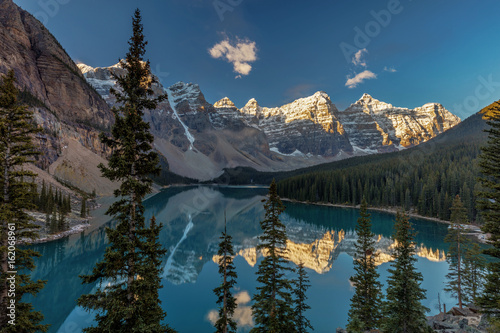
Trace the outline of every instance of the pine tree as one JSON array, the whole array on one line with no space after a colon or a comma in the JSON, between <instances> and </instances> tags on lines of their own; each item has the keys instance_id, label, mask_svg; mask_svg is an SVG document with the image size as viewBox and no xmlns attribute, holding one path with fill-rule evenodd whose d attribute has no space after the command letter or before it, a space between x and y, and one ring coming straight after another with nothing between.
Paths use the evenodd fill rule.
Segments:
<instances>
[{"instance_id":1,"label":"pine tree","mask_svg":"<svg viewBox=\"0 0 500 333\"><path fill-rule=\"evenodd\" d=\"M81 207L80 216L81 218L85 218L87 217L86 212L86 198L84 197L82 197L81 203Z\"/></svg>"},{"instance_id":2,"label":"pine tree","mask_svg":"<svg viewBox=\"0 0 500 333\"><path fill-rule=\"evenodd\" d=\"M53 209L50 216L50 233L53 234L59 232L59 228L58 224L57 213L54 207Z\"/></svg>"},{"instance_id":3,"label":"pine tree","mask_svg":"<svg viewBox=\"0 0 500 333\"><path fill-rule=\"evenodd\" d=\"M286 332L294 328L291 289L292 291L291 282L285 275L292 270L287 264L285 259L287 238L285 225L280 221L279 216L284 210L284 206L277 193L277 188L276 183L273 179L269 189L269 197L264 205L265 211L265 215L264 220L260 223L263 231L263 235L259 236L260 243L257 247L265 256L259 264L257 281L261 284L256 288L258 293L253 296L254 303L252 307L253 314L256 326L250 331L254 333L261 332Z\"/></svg>"},{"instance_id":4,"label":"pine tree","mask_svg":"<svg viewBox=\"0 0 500 333\"><path fill-rule=\"evenodd\" d=\"M298 264L297 269L298 278L293 282L294 286L293 294L294 296L294 310L295 332L300 333L306 333L309 331L308 329L314 330L310 322L305 315L305 313L310 307L306 302L307 298L306 291L310 286L308 278L307 273L304 268L304 264L302 262Z\"/></svg>"},{"instance_id":5,"label":"pine tree","mask_svg":"<svg viewBox=\"0 0 500 333\"><path fill-rule=\"evenodd\" d=\"M39 131L33 121L33 114L26 107L19 105L17 100L18 92L14 85L15 81L14 71L9 71L0 84L0 230L0 308L0 332L24 332L47 331L49 325L40 325L43 318L41 312L34 310L31 303L23 302L22 297L26 294L36 295L43 288L45 281L39 280L35 281L31 280L30 273L35 267L33 258L41 256L37 251L16 246L14 241L23 238L35 239L37 235L36 231L39 227L25 211L34 208L30 199L30 188L34 185L24 180L33 178L37 175L24 169L25 163L32 163L34 157L37 153L31 137ZM13 299L15 303L15 322L15 326L9 323L10 318L6 309ZM9 277L15 277L15 297L9 295ZM15 258L13 263L9 254L9 246L15 246ZM8 273L16 270L18 273Z\"/></svg>"},{"instance_id":6,"label":"pine tree","mask_svg":"<svg viewBox=\"0 0 500 333\"><path fill-rule=\"evenodd\" d=\"M464 302L471 302L476 303L480 294L484 280L486 263L486 259L481 255L482 251L478 243L474 243L469 245L465 253L464 259L463 280L462 282L463 286L463 294Z\"/></svg>"},{"instance_id":7,"label":"pine tree","mask_svg":"<svg viewBox=\"0 0 500 333\"><path fill-rule=\"evenodd\" d=\"M491 235L489 241L492 247L485 250L484 253L495 258L488 265L488 272L483 292L478 302L483 309L490 317L490 322L500 330L500 259L500 227L500 102L495 102L484 115L490 128L485 131L489 133L487 145L483 147L479 159L479 164L482 175L480 179L482 190L477 194L478 198L478 206L484 219L485 223L482 228L483 231Z\"/></svg>"},{"instance_id":8,"label":"pine tree","mask_svg":"<svg viewBox=\"0 0 500 333\"><path fill-rule=\"evenodd\" d=\"M235 297L232 294L231 288L232 289L236 283L237 275L235 267L233 263L234 252L232 242L232 237L227 232L225 219L225 227L220 240L218 253L219 259L219 273L223 280L221 285L213 290L218 298L217 303L219 306L219 318L215 324L216 332L219 333L223 333L236 332L237 328L236 323L233 319L234 312L237 306Z\"/></svg>"},{"instance_id":9,"label":"pine tree","mask_svg":"<svg viewBox=\"0 0 500 333\"><path fill-rule=\"evenodd\" d=\"M40 197L40 203L39 207L40 211L45 212L47 212L47 193L45 181L43 179L42 186Z\"/></svg>"},{"instance_id":10,"label":"pine tree","mask_svg":"<svg viewBox=\"0 0 500 333\"><path fill-rule=\"evenodd\" d=\"M71 199L69 194L68 194L65 200L64 204L65 208L65 212L67 213L71 213Z\"/></svg>"},{"instance_id":11,"label":"pine tree","mask_svg":"<svg viewBox=\"0 0 500 333\"><path fill-rule=\"evenodd\" d=\"M468 224L468 219L467 212L458 194L452 203L450 220L451 224L444 241L450 244L447 254L447 261L449 265L449 272L446 276L448 280L445 291L450 292L453 296L457 298L459 307L463 308L463 259L470 242L464 234L465 232L464 224Z\"/></svg>"},{"instance_id":12,"label":"pine tree","mask_svg":"<svg viewBox=\"0 0 500 333\"><path fill-rule=\"evenodd\" d=\"M50 185L49 188L47 196L47 208L45 208L49 211L53 211L54 205L54 196L53 192L52 185Z\"/></svg>"},{"instance_id":13,"label":"pine tree","mask_svg":"<svg viewBox=\"0 0 500 333\"><path fill-rule=\"evenodd\" d=\"M62 210L62 208L59 208L57 224L58 231L60 232L68 230L69 227L66 220L65 215Z\"/></svg>"},{"instance_id":14,"label":"pine tree","mask_svg":"<svg viewBox=\"0 0 500 333\"><path fill-rule=\"evenodd\" d=\"M375 241L373 232L371 230L371 222L370 215L367 211L367 201L363 198L360 211L360 216L357 221L356 232L357 236L356 247L356 251L354 261L354 267L356 274L349 279L355 286L355 293L351 300L351 307L349 311L349 323L347 327L348 330L354 332L359 331L355 328L361 326L361 332L378 328L381 317L381 285L378 281L379 275L376 270L376 266Z\"/></svg>"},{"instance_id":15,"label":"pine tree","mask_svg":"<svg viewBox=\"0 0 500 333\"><path fill-rule=\"evenodd\" d=\"M382 325L382 332L393 333L409 333L428 332L429 328L427 325L425 314L428 309L420 303L425 297L425 291L420 285L423 279L421 273L416 271L414 263L416 263L414 238L415 234L406 214L398 212L395 225L395 233L393 237L395 245L393 252L394 261L392 261L389 273L386 301L384 307Z\"/></svg>"},{"instance_id":16,"label":"pine tree","mask_svg":"<svg viewBox=\"0 0 500 333\"><path fill-rule=\"evenodd\" d=\"M84 283L100 282L99 288L94 294L84 295L79 298L78 304L88 310L98 310L96 317L97 327L86 328L84 332L161 332L172 331L163 321L166 315L161 308L157 290L161 287L160 272L161 258L165 253L157 242L161 226L152 221L149 228L145 225L143 199L153 189L150 175L159 173L159 157L152 149L153 137L149 131L149 125L143 119L145 109L155 109L164 96L152 99L153 91L151 87L154 80L151 74L149 62L143 60L146 45L140 11L137 9L133 18L133 34L129 42L129 50L125 60L119 60L126 74L114 77L121 90L110 90L120 107L113 108L115 120L110 137L102 132L99 139L113 151L108 165L99 165L103 176L120 184L114 195L120 199L112 204L106 213L117 220L116 228L106 228L106 234L110 243L106 249L103 261L98 263L91 274L82 277Z\"/></svg>"}]
</instances>

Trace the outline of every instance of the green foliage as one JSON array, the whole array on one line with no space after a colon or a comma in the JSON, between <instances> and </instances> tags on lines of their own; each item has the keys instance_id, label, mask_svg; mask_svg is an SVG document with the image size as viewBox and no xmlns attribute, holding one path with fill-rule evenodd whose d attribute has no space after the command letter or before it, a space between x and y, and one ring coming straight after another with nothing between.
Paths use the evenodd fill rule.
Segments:
<instances>
[{"instance_id":1,"label":"green foliage","mask_svg":"<svg viewBox=\"0 0 500 333\"><path fill-rule=\"evenodd\" d=\"M457 298L459 307L463 308L463 265L464 265L463 261L466 251L470 244L469 239L464 235L465 231L464 225L469 223L466 210L462 203L459 195L457 195L453 201L451 211L451 224L444 241L450 244L447 253L447 261L449 265L449 272L446 277L448 281L446 285L445 291L450 292L453 296Z\"/></svg>"},{"instance_id":2,"label":"green foliage","mask_svg":"<svg viewBox=\"0 0 500 333\"><path fill-rule=\"evenodd\" d=\"M38 130L34 124L32 114L26 107L19 105L17 100L18 92L14 85L15 80L14 72L10 71L3 79L0 85L0 272L0 308L0 332L47 332L48 326L40 324L43 319L41 312L35 311L31 303L22 302L23 296L27 294L35 295L43 288L45 281L39 280L35 281L31 280L30 273L35 267L33 258L41 256L38 252L25 248L15 247L15 263L9 263L8 246L17 239L26 238L35 239L37 235L36 231L39 227L25 211L33 208L33 179L37 175L24 169L25 163L33 163L34 157L37 153L31 138ZM7 316L7 306L11 300L15 300L15 326L7 322L12 319ZM7 278L15 275L15 296L9 295L9 284ZM14 226L15 230L10 229L9 225ZM14 274L7 271L18 271ZM15 236L8 233L14 231Z\"/></svg>"},{"instance_id":3,"label":"green foliage","mask_svg":"<svg viewBox=\"0 0 500 333\"><path fill-rule=\"evenodd\" d=\"M43 180L40 194L39 196L35 185L32 194L32 202L36 210L42 212L46 213L46 225L49 233L56 233L68 230L69 226L66 219L67 214L71 212L71 201L69 193L65 197L61 191L56 189L55 192L50 184L48 192L44 181Z\"/></svg>"},{"instance_id":4,"label":"green foliage","mask_svg":"<svg viewBox=\"0 0 500 333\"><path fill-rule=\"evenodd\" d=\"M384 305L382 325L382 332L393 333L409 333L428 332L425 314L428 309L420 303L425 297L425 290L420 285L423 279L421 273L416 271L415 264L416 260L414 239L415 233L406 214L398 212L395 225L395 233L393 237L396 244L392 254L394 258L389 273L386 301Z\"/></svg>"},{"instance_id":5,"label":"green foliage","mask_svg":"<svg viewBox=\"0 0 500 333\"><path fill-rule=\"evenodd\" d=\"M257 247L265 256L259 264L257 275L257 280L260 285L256 288L257 292L253 297L254 303L252 307L253 314L256 326L250 331L254 333L263 332L288 332L294 325L294 312L292 308L293 301L291 293L292 291L291 281L285 277L286 273L292 270L287 264L285 259L287 238L285 225L280 220L279 216L284 210L284 206L277 193L277 187L274 179L269 188L269 197L264 205L265 211L265 215L264 220L260 223L263 231L263 235L259 236L260 243Z\"/></svg>"},{"instance_id":6,"label":"green foliage","mask_svg":"<svg viewBox=\"0 0 500 333\"><path fill-rule=\"evenodd\" d=\"M66 215L71 212L71 201L69 193L65 197L61 190L56 189L55 192L50 184L48 191L45 182L43 179L40 195L38 193L35 186L32 191L32 202L34 206L35 210L45 213L52 213L56 208L59 213Z\"/></svg>"},{"instance_id":7,"label":"green foliage","mask_svg":"<svg viewBox=\"0 0 500 333\"><path fill-rule=\"evenodd\" d=\"M29 90L25 89L23 91L19 91L18 95L18 99L21 104L24 104L28 106L35 107L46 108L44 109L50 110L46 105L45 103L35 96L29 91Z\"/></svg>"},{"instance_id":8,"label":"green foliage","mask_svg":"<svg viewBox=\"0 0 500 333\"><path fill-rule=\"evenodd\" d=\"M231 332L235 333L237 329L236 323L233 319L234 312L237 306L235 297L233 296L231 291L236 283L237 275L235 267L233 263L234 251L232 243L232 237L227 232L226 227L220 239L218 254L219 258L219 273L222 278L222 284L213 290L218 298L217 303L219 306L219 319L215 322L216 333L227 333Z\"/></svg>"},{"instance_id":9,"label":"green foliage","mask_svg":"<svg viewBox=\"0 0 500 333\"><path fill-rule=\"evenodd\" d=\"M100 282L98 290L93 294L84 295L79 298L78 304L88 310L97 310L96 320L97 326L84 329L85 332L173 332L163 321L166 315L161 308L158 291L162 286L160 276L161 259L166 252L157 241L162 225L157 225L153 217L149 227L145 225L143 199L152 189L152 182L149 176L158 173L158 156L152 149L153 137L149 131L149 125L143 119L144 109L155 109L164 96L157 98L150 98L153 94L151 86L153 82L150 69L149 62L142 61L147 43L144 39L140 11L136 10L133 20L133 34L129 42L129 50L125 60L120 60L121 65L126 71L125 76L115 77L120 89L111 91L120 107L114 108L115 122L110 136L101 132L100 139L113 151L108 166L103 165L99 166L104 177L121 184L114 194L120 199L112 204L106 213L115 217L118 223L115 229L107 228L106 233L110 243L105 252L103 261L98 263L90 275L81 276L85 284Z\"/></svg>"},{"instance_id":10,"label":"green foliage","mask_svg":"<svg viewBox=\"0 0 500 333\"><path fill-rule=\"evenodd\" d=\"M83 197L81 201L81 205L80 216L82 218L86 218L87 216L87 206L86 208L87 203L86 203L87 201L85 197Z\"/></svg>"},{"instance_id":11,"label":"green foliage","mask_svg":"<svg viewBox=\"0 0 500 333\"><path fill-rule=\"evenodd\" d=\"M370 215L367 211L367 204L364 198L361 205L360 216L357 221L356 232L357 236L356 247L356 251L354 261L354 267L356 274L349 279L355 285L355 293L351 300L351 307L349 311L349 323L347 327L348 331L353 332L362 332L372 330L379 327L381 316L382 295L380 282L378 281L379 275L376 270L376 259L374 234L371 230L371 222Z\"/></svg>"},{"instance_id":12,"label":"green foliage","mask_svg":"<svg viewBox=\"0 0 500 333\"><path fill-rule=\"evenodd\" d=\"M310 330L314 330L310 322L305 315L305 312L311 307L306 303L307 299L306 291L310 286L308 277L304 267L304 263L299 263L297 267L297 279L293 281L294 289L293 288L294 304L294 311L295 333L306 333Z\"/></svg>"},{"instance_id":13,"label":"green foliage","mask_svg":"<svg viewBox=\"0 0 500 333\"><path fill-rule=\"evenodd\" d=\"M488 271L483 293L478 302L486 313L490 316L490 322L494 325L500 326L500 259L500 227L500 102L496 102L484 110L487 122L490 127L486 132L488 133L488 141L486 146L482 148L480 158L480 164L481 176L479 180L481 184L481 188L478 194L478 206L484 219L485 223L482 230L491 235L489 241L492 246L483 252L495 259L488 264Z\"/></svg>"},{"instance_id":14,"label":"green foliage","mask_svg":"<svg viewBox=\"0 0 500 333\"><path fill-rule=\"evenodd\" d=\"M483 288L485 274L486 260L482 254L481 247L476 243L472 243L465 252L463 274L463 294L464 302L468 303L470 302L477 303L479 295Z\"/></svg>"},{"instance_id":15,"label":"green foliage","mask_svg":"<svg viewBox=\"0 0 500 333\"><path fill-rule=\"evenodd\" d=\"M410 154L407 159L402 155L396 155L366 159L368 162L345 167L340 167L329 170L309 173L284 180L279 183L278 192L280 196L301 201L305 201L356 205L361 202L361 198L365 197L368 203L373 206L405 207L406 210L412 209L419 214L449 220L452 198L458 194L465 199L464 203L470 220L475 220L477 213L474 204L475 197L474 190L477 171L475 159L479 152L479 143L471 142L457 145L451 149L449 147L435 148L427 154L418 155L418 159L412 160Z\"/></svg>"}]
</instances>

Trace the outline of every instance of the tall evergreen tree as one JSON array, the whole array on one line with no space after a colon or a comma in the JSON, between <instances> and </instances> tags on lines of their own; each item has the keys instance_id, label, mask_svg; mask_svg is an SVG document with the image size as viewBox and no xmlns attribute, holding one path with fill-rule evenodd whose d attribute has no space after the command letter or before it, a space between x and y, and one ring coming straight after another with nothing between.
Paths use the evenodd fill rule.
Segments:
<instances>
[{"instance_id":1,"label":"tall evergreen tree","mask_svg":"<svg viewBox=\"0 0 500 333\"><path fill-rule=\"evenodd\" d=\"M84 197L82 197L81 204L80 217L82 218L86 218L87 216L86 211L87 213L86 204L86 198Z\"/></svg>"},{"instance_id":2,"label":"tall evergreen tree","mask_svg":"<svg viewBox=\"0 0 500 333\"><path fill-rule=\"evenodd\" d=\"M234 252L232 242L232 237L227 232L225 218L225 227L220 240L218 253L219 259L219 273L222 278L222 284L213 290L218 298L217 303L219 306L219 319L215 322L216 333L223 333L236 332L237 328L236 323L233 319L234 312L237 306L235 297L232 294L232 289L236 283L237 275L235 267L233 263Z\"/></svg>"},{"instance_id":3,"label":"tall evergreen tree","mask_svg":"<svg viewBox=\"0 0 500 333\"><path fill-rule=\"evenodd\" d=\"M463 280L462 282L463 286L463 294L464 302L471 302L476 303L481 292L484 281L485 270L486 264L486 260L481 253L483 253L478 243L474 243L470 245L465 253L464 259Z\"/></svg>"},{"instance_id":4,"label":"tall evergreen tree","mask_svg":"<svg viewBox=\"0 0 500 333\"><path fill-rule=\"evenodd\" d=\"M381 317L381 296L381 283L378 281L379 275L376 270L376 265L375 261L377 257L374 246L375 244L374 234L371 230L371 222L370 215L367 211L367 201L363 198L360 211L360 216L357 221L356 232L357 236L356 247L356 251L354 261L354 267L356 274L349 279L355 285L355 293L351 300L351 307L349 311L349 323L347 327L350 332L366 331L378 328Z\"/></svg>"},{"instance_id":5,"label":"tall evergreen tree","mask_svg":"<svg viewBox=\"0 0 500 333\"><path fill-rule=\"evenodd\" d=\"M40 211L45 212L47 212L47 192L45 182L45 180L43 180L42 183L42 187L40 197L40 202L39 207Z\"/></svg>"},{"instance_id":6,"label":"tall evergreen tree","mask_svg":"<svg viewBox=\"0 0 500 333\"><path fill-rule=\"evenodd\" d=\"M300 333L305 333L309 332L309 329L314 330L310 322L305 315L305 311L307 311L311 307L306 303L307 299L306 291L310 286L308 278L307 273L304 268L304 264L302 262L297 265L297 279L293 281L294 287L293 293L294 297L294 312L295 332Z\"/></svg>"},{"instance_id":7,"label":"tall evergreen tree","mask_svg":"<svg viewBox=\"0 0 500 333\"><path fill-rule=\"evenodd\" d=\"M126 70L124 75L115 77L120 90L111 90L120 106L113 109L115 120L110 137L103 132L99 138L113 151L108 166L99 166L104 177L121 184L114 194L121 199L111 205L106 213L115 217L118 223L115 229L107 228L106 233L110 243L105 252L103 261L98 263L91 274L82 276L84 283L101 282L98 290L94 294L84 295L79 298L78 304L88 310L97 310L96 327L86 328L84 332L164 332L172 330L162 321L166 315L161 308L157 290L161 287L159 275L161 262L160 258L165 254L158 243L159 226L153 220L149 228L145 225L143 199L152 189L152 181L149 176L159 172L158 155L152 150L153 137L149 130L149 124L143 120L144 109L155 109L164 96L152 99L153 91L151 87L153 82L149 62L143 60L146 45L140 11L137 9L133 18L133 34L129 42L129 50L124 61L120 59L120 64Z\"/></svg>"},{"instance_id":8,"label":"tall evergreen tree","mask_svg":"<svg viewBox=\"0 0 500 333\"><path fill-rule=\"evenodd\" d=\"M486 146L482 148L479 165L482 175L480 179L482 189L478 194L478 206L484 219L485 223L482 228L483 231L491 235L489 241L492 247L485 250L484 253L491 256L495 259L488 264L488 272L483 293L479 300L479 304L487 313L490 317L490 322L500 330L500 259L500 227L500 103L496 101L489 109L485 115L490 128L485 131L488 132L488 141Z\"/></svg>"},{"instance_id":9,"label":"tall evergreen tree","mask_svg":"<svg viewBox=\"0 0 500 333\"><path fill-rule=\"evenodd\" d=\"M34 208L30 195L33 184L25 180L32 179L37 175L24 169L24 165L33 162L33 158L37 154L36 149L32 142L32 135L38 132L33 120L32 112L25 107L19 104L17 100L18 92L14 85L15 79L14 72L10 71L3 79L0 85L0 227L0 308L0 332L26 332L47 331L48 325L39 324L43 319L41 312L34 310L31 303L23 302L22 297L26 294L36 295L43 287L46 282L39 280L35 281L31 280L30 271L34 269L34 258L41 255L37 252L30 249L15 246L15 241L24 238L36 239L37 235L36 231L39 227L25 211ZM15 301L15 320L8 322L14 318L8 316L7 306L11 306L11 301ZM11 277L15 278L15 295L9 292Z\"/></svg>"},{"instance_id":10,"label":"tall evergreen tree","mask_svg":"<svg viewBox=\"0 0 500 333\"><path fill-rule=\"evenodd\" d=\"M454 199L452 204L450 221L451 223L450 227L444 241L450 244L447 254L447 260L449 264L449 272L446 276L448 280L445 291L450 292L453 296L457 298L459 307L463 308L463 274L463 259L470 242L464 234L465 232L464 224L468 224L468 217L467 212L458 194Z\"/></svg>"},{"instance_id":11,"label":"tall evergreen tree","mask_svg":"<svg viewBox=\"0 0 500 333\"><path fill-rule=\"evenodd\" d=\"M388 279L388 285L382 323L382 332L393 333L411 333L428 332L430 328L427 326L425 314L428 309L420 303L425 297L425 291L420 285L423 279L421 273L416 271L415 264L416 260L414 239L415 233L406 214L398 212L395 225L395 233L393 237L395 244L393 255L394 259L389 270L390 275Z\"/></svg>"},{"instance_id":12,"label":"tall evergreen tree","mask_svg":"<svg viewBox=\"0 0 500 333\"><path fill-rule=\"evenodd\" d=\"M252 307L254 318L256 325L251 331L252 333L261 332L272 333L293 331L294 325L292 303L292 297L291 293L292 289L290 280L286 278L286 273L293 269L288 266L285 258L287 238L285 225L281 222L279 216L284 210L284 206L277 193L277 186L273 179L269 189L269 197L264 205L265 211L265 215L264 220L260 223L263 231L263 235L259 236L260 243L257 247L265 256L259 264L257 281L261 284L256 288L258 293L253 296L254 303Z\"/></svg>"}]
</instances>

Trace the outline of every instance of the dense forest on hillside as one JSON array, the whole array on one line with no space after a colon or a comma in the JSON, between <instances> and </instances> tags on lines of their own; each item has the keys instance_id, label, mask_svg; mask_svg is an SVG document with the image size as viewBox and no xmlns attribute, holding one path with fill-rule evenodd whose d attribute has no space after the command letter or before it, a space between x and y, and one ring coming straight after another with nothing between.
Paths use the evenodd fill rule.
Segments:
<instances>
[{"instance_id":1,"label":"dense forest on hillside","mask_svg":"<svg viewBox=\"0 0 500 333\"><path fill-rule=\"evenodd\" d=\"M466 120L455 128L432 140L417 147L397 153L381 155L347 163L331 164L330 169L314 170L282 180L278 183L278 192L280 196L301 201L355 205L359 205L364 196L370 206L385 207L402 207L407 210L411 210L421 215L449 220L452 201L457 194L462 198L470 220L475 222L478 218L475 203L475 192L478 188L477 179L479 173L477 159L486 137L483 131L485 127L481 114L476 114Z\"/></svg>"},{"instance_id":2,"label":"dense forest on hillside","mask_svg":"<svg viewBox=\"0 0 500 333\"><path fill-rule=\"evenodd\" d=\"M454 146L439 148L429 154L421 155L421 158L410 161L396 156L392 158L356 166L328 171L315 172L290 178L280 182L278 189L279 195L283 197L303 201L318 202L340 204L359 205L364 196L371 206L380 206L403 207L407 210L413 209L419 214L448 220L450 216L450 208L453 199L458 193L463 201L471 220L475 220L477 213L474 203L475 197L474 193L478 172L476 159L479 153L479 143L462 143Z\"/></svg>"}]
</instances>

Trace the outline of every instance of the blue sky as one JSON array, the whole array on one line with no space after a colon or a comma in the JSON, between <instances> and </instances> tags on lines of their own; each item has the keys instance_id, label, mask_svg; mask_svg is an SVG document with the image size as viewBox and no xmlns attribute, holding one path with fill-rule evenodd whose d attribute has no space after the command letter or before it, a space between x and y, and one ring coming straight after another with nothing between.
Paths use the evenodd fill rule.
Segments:
<instances>
[{"instance_id":1,"label":"blue sky","mask_svg":"<svg viewBox=\"0 0 500 333\"><path fill-rule=\"evenodd\" d=\"M180 81L198 83L211 104L226 95L240 108L251 98L256 98L261 106L277 106L322 90L328 93L339 109L343 110L366 92L378 99L395 105L414 108L429 102L439 102L463 119L500 97L500 21L498 17L500 4L497 0L467 1L445 0L352 0L348 1L314 0L101 0L13 0L40 19L56 37L73 59L95 67L115 64L120 57L124 57L131 32L131 17L135 8L141 8L148 43L147 53L153 72L158 75L165 86Z\"/></svg>"}]
</instances>

